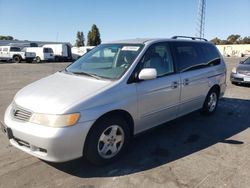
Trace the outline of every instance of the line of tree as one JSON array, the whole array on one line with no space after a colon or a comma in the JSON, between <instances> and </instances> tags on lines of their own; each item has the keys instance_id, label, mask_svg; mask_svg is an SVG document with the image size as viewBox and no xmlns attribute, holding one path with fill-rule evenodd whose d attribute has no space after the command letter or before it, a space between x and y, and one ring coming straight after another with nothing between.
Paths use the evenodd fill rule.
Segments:
<instances>
[{"instance_id":1,"label":"line of tree","mask_svg":"<svg viewBox=\"0 0 250 188\"><path fill-rule=\"evenodd\" d=\"M15 39L11 36L4 36L0 35L0 40L13 40Z\"/></svg>"},{"instance_id":2,"label":"line of tree","mask_svg":"<svg viewBox=\"0 0 250 188\"><path fill-rule=\"evenodd\" d=\"M100 32L98 28L95 24L93 24L90 31L88 32L87 39L87 45L90 46L96 46L100 44L101 43L101 39ZM76 41L75 46L79 47L81 46L85 46L85 39L84 35L82 31L78 31L76 37Z\"/></svg>"},{"instance_id":3,"label":"line of tree","mask_svg":"<svg viewBox=\"0 0 250 188\"><path fill-rule=\"evenodd\" d=\"M210 41L216 45L220 45L235 44L250 44L250 36L246 37L241 37L241 35L235 34L231 34L233 35L229 35L226 40L220 39L216 37Z\"/></svg>"}]
</instances>

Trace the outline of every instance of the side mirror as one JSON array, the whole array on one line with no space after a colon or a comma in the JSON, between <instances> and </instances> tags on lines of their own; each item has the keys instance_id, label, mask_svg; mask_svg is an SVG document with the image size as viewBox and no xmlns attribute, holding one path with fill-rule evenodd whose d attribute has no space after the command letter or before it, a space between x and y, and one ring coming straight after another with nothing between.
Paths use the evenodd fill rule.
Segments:
<instances>
[{"instance_id":1,"label":"side mirror","mask_svg":"<svg viewBox=\"0 0 250 188\"><path fill-rule=\"evenodd\" d=\"M243 61L238 62L241 64L242 64L245 62Z\"/></svg>"},{"instance_id":2,"label":"side mirror","mask_svg":"<svg viewBox=\"0 0 250 188\"><path fill-rule=\"evenodd\" d=\"M139 77L140 80L151 80L156 78L157 77L157 73L156 69L152 68L145 68L141 70L138 77Z\"/></svg>"}]
</instances>

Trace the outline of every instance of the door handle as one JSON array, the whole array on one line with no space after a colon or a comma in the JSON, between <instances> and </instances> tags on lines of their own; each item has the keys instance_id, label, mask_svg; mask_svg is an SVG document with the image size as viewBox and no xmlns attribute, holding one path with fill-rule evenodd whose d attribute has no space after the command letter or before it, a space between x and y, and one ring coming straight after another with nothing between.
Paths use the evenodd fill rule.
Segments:
<instances>
[{"instance_id":1,"label":"door handle","mask_svg":"<svg viewBox=\"0 0 250 188\"><path fill-rule=\"evenodd\" d=\"M189 85L189 79L184 79L183 84L184 85Z\"/></svg>"},{"instance_id":2,"label":"door handle","mask_svg":"<svg viewBox=\"0 0 250 188\"><path fill-rule=\"evenodd\" d=\"M178 88L179 83L177 81L173 81L175 82L172 82L171 87L173 89Z\"/></svg>"}]
</instances>

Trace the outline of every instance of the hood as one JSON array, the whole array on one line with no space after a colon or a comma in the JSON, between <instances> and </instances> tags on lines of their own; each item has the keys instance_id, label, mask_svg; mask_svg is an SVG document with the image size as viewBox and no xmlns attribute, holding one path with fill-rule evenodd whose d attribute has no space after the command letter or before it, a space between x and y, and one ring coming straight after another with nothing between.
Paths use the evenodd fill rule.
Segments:
<instances>
[{"instance_id":1,"label":"hood","mask_svg":"<svg viewBox=\"0 0 250 188\"><path fill-rule=\"evenodd\" d=\"M90 77L77 75L71 75L63 73L57 72L57 73L37 81L25 87L19 91L16 95L14 99L15 103L19 106L37 113L60 114L65 113L68 107L87 98L96 93L100 90L106 87L113 82L105 80L99 80Z\"/></svg>"},{"instance_id":2,"label":"hood","mask_svg":"<svg viewBox=\"0 0 250 188\"><path fill-rule=\"evenodd\" d=\"M239 64L237 67L237 71L248 72L250 72L250 65L248 64Z\"/></svg>"}]
</instances>

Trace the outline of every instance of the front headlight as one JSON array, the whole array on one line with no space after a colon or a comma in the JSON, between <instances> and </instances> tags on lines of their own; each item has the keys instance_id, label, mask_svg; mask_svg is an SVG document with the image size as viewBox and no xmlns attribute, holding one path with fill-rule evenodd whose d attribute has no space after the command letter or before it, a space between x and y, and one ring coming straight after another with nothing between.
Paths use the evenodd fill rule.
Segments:
<instances>
[{"instance_id":1,"label":"front headlight","mask_svg":"<svg viewBox=\"0 0 250 188\"><path fill-rule=\"evenodd\" d=\"M236 74L237 73L236 68L235 66L232 70L233 71L231 72Z\"/></svg>"},{"instance_id":2,"label":"front headlight","mask_svg":"<svg viewBox=\"0 0 250 188\"><path fill-rule=\"evenodd\" d=\"M75 113L71 114L60 115L44 114L34 113L31 117L29 121L36 124L53 127L62 127L71 126L75 124L76 124L80 117L80 115L79 113Z\"/></svg>"}]
</instances>

